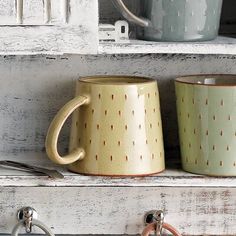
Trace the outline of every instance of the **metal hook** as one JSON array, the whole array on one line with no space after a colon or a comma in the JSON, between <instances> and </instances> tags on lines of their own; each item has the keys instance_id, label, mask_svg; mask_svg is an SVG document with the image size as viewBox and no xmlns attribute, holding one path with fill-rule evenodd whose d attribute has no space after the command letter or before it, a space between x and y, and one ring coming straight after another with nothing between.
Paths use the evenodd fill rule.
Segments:
<instances>
[{"instance_id":1,"label":"metal hook","mask_svg":"<svg viewBox=\"0 0 236 236\"><path fill-rule=\"evenodd\" d=\"M144 218L145 224L156 223L156 227L155 234L157 236L161 236L162 234L162 228L164 221L164 212L161 210L153 210L151 211L150 211L146 213Z\"/></svg>"},{"instance_id":2,"label":"metal hook","mask_svg":"<svg viewBox=\"0 0 236 236\"><path fill-rule=\"evenodd\" d=\"M26 233L31 233L32 229L32 221L33 219L37 219L37 213L35 209L31 207L24 207L19 210L17 216L19 221L20 220L24 220L24 222Z\"/></svg>"},{"instance_id":3,"label":"metal hook","mask_svg":"<svg viewBox=\"0 0 236 236\"><path fill-rule=\"evenodd\" d=\"M46 226L45 224L38 220L37 221L38 216L36 210L31 207L24 207L19 210L17 215L18 219L19 222L16 224L12 231L12 232L11 236L18 236L19 234L19 232L22 226L25 227L26 231L26 233L31 233L32 226L36 226L43 230L47 236L55 236L51 230L51 229Z\"/></svg>"}]
</instances>

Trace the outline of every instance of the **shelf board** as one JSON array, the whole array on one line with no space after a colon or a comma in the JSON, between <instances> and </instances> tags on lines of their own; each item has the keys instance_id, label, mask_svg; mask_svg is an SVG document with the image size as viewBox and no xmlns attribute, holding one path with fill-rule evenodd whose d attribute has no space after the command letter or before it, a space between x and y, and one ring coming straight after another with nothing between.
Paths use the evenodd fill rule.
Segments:
<instances>
[{"instance_id":1,"label":"shelf board","mask_svg":"<svg viewBox=\"0 0 236 236\"><path fill-rule=\"evenodd\" d=\"M32 187L43 186L47 187L51 186L58 187L204 187L224 187L236 188L236 178L232 177L211 177L196 175L184 172L178 165L169 168L161 174L147 177L127 178L119 178L101 177L85 176L69 172L65 168L52 164L47 158L45 154L37 153L28 153L26 154L19 154L15 156L5 155L1 154L1 160L13 160L25 163L52 168L59 170L66 178L57 180L40 175L34 175L30 173L12 169L0 166L1 169L0 174L0 186L11 187L9 186L19 187L23 186L28 187Z\"/></svg>"},{"instance_id":2,"label":"shelf board","mask_svg":"<svg viewBox=\"0 0 236 236\"><path fill-rule=\"evenodd\" d=\"M236 55L236 38L234 38L219 36L215 40L204 42L154 42L138 40L131 40L130 43L124 43L104 42L100 43L98 51L99 51L99 54L147 54L151 53L160 54L213 54L232 55Z\"/></svg>"}]
</instances>

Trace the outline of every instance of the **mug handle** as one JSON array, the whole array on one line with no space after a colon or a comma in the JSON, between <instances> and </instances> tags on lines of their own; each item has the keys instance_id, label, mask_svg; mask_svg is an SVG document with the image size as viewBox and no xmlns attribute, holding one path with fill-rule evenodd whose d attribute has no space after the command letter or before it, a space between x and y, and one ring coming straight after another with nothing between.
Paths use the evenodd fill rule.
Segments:
<instances>
[{"instance_id":1,"label":"mug handle","mask_svg":"<svg viewBox=\"0 0 236 236\"><path fill-rule=\"evenodd\" d=\"M73 163L76 161L83 159L85 155L85 152L83 148L78 148L74 149L71 153L63 157L59 155L57 148L58 138L61 130L64 124L68 117L72 114L74 110L81 106L85 104L88 104L90 100L88 96L77 96L62 107L56 115L50 125L47 133L45 145L47 154L50 159L55 163L65 165Z\"/></svg>"},{"instance_id":2,"label":"mug handle","mask_svg":"<svg viewBox=\"0 0 236 236\"><path fill-rule=\"evenodd\" d=\"M116 8L120 11L124 18L126 18L128 21L136 24L143 27L151 27L151 21L147 19L138 17L131 12L125 5L123 1L124 0L112 0L112 1Z\"/></svg>"}]
</instances>

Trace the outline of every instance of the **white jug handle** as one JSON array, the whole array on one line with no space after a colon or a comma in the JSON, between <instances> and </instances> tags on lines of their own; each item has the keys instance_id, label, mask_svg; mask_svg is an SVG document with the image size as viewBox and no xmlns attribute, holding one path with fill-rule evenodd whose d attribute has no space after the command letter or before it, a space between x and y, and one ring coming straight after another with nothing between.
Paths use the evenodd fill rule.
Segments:
<instances>
[{"instance_id":1,"label":"white jug handle","mask_svg":"<svg viewBox=\"0 0 236 236\"><path fill-rule=\"evenodd\" d=\"M143 27L151 27L151 21L147 19L138 17L131 12L126 6L123 1L124 0L112 0L112 1L115 6L128 21L136 24Z\"/></svg>"}]
</instances>

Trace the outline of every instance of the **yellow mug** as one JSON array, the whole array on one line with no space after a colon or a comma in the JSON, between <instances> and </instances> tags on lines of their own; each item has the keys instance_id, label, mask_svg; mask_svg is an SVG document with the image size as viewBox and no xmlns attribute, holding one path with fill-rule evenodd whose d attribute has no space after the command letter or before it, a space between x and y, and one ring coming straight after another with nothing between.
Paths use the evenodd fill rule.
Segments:
<instances>
[{"instance_id":1,"label":"yellow mug","mask_svg":"<svg viewBox=\"0 0 236 236\"><path fill-rule=\"evenodd\" d=\"M53 120L49 128L46 139L46 151L50 159L57 164L68 164L68 169L81 174L105 176L139 176L155 174L163 171L165 167L161 116L160 112L159 93L156 81L147 78L123 76L97 76L81 78L76 83L76 97L63 106ZM66 120L73 112L70 140L69 153L67 156L61 157L58 152L57 147L58 136L63 125Z\"/></svg>"}]
</instances>

